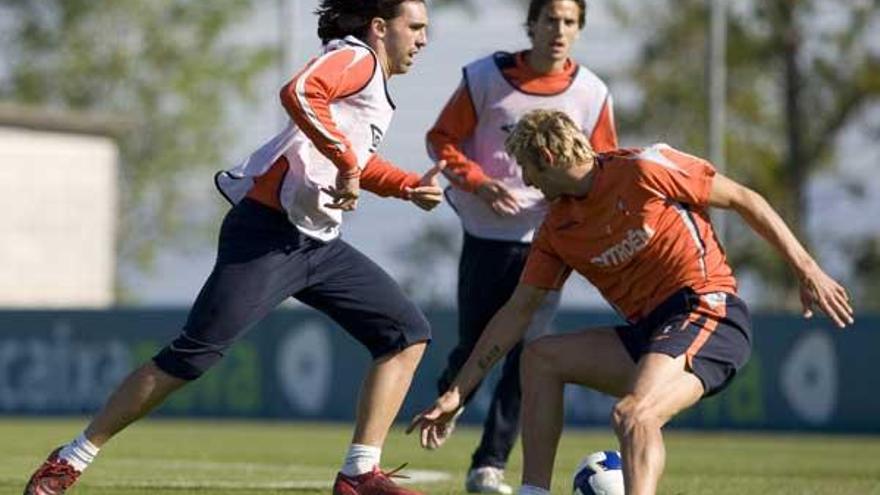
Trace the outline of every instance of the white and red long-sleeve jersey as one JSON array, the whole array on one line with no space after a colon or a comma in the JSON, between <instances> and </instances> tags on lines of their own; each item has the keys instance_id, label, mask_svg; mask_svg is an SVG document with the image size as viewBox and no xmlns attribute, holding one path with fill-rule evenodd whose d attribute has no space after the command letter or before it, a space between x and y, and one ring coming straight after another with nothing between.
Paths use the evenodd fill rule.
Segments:
<instances>
[{"instance_id":1,"label":"white and red long-sleeve jersey","mask_svg":"<svg viewBox=\"0 0 880 495\"><path fill-rule=\"evenodd\" d=\"M435 159L444 159L447 163L444 173L454 187L447 189L447 198L459 216L465 231L479 238L524 242L531 241L547 210L547 204L539 190L524 185L520 168L505 151L504 141L521 116L533 109L554 109L566 112L584 131L596 151L601 152L617 149L612 100L608 87L590 70L569 60L562 71L550 74L538 74L526 63L524 51L514 54L499 52L464 66L462 82L445 107L427 136L429 154ZM499 181L516 197L521 210L516 216L502 217L494 213L489 206L472 192L489 178Z\"/></svg>"},{"instance_id":2,"label":"white and red long-sleeve jersey","mask_svg":"<svg viewBox=\"0 0 880 495\"><path fill-rule=\"evenodd\" d=\"M394 106L387 92L385 77L373 49L356 38L349 36L342 40L335 40L327 44L323 54L310 61L281 91L281 100L292 121L285 128L235 167L218 173L214 181L222 194L234 204L246 196L286 212L291 223L305 235L325 241L338 237L343 212L323 206L333 199L321 189L335 184L337 174L359 175L362 188L383 196L407 197L405 188L418 186L420 176L402 171L379 156L376 152L392 119Z\"/></svg>"}]
</instances>

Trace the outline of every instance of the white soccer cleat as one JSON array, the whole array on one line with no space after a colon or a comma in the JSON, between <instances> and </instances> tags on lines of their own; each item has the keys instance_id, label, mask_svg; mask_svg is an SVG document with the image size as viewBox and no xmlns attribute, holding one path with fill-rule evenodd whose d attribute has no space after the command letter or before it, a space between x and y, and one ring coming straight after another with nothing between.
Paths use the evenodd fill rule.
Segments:
<instances>
[{"instance_id":1,"label":"white soccer cleat","mask_svg":"<svg viewBox=\"0 0 880 495\"><path fill-rule=\"evenodd\" d=\"M504 470L499 468L489 466L485 466L469 470L466 480L465 486L467 493L485 493L509 495L513 493L512 487L504 482Z\"/></svg>"}]
</instances>

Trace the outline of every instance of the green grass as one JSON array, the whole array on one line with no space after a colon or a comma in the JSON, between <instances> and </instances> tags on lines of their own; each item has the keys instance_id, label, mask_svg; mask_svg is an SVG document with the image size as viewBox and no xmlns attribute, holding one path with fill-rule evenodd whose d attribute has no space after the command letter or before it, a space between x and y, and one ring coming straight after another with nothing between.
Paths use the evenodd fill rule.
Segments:
<instances>
[{"instance_id":1,"label":"green grass","mask_svg":"<svg viewBox=\"0 0 880 495\"><path fill-rule=\"evenodd\" d=\"M334 477L350 435L350 426L335 424L152 420L138 423L109 444L72 493L76 495L247 494L306 493L329 493L326 485ZM789 435L729 432L713 433L667 432L667 467L660 494L703 494L880 495L880 437ZM83 426L83 420L0 419L0 494L20 494L27 476L52 448L76 435ZM462 427L444 448L431 452L419 449L414 438L397 429L391 433L382 461L386 470L408 461L408 470L432 470L448 474L448 481L414 485L429 494L462 494L463 474L468 465L478 431ZM570 471L584 454L616 445L609 430L567 430L564 435L556 462L553 493L568 494ZM508 473L509 480L518 481L521 464L520 451L515 450ZM294 482L311 488L290 488Z\"/></svg>"}]
</instances>

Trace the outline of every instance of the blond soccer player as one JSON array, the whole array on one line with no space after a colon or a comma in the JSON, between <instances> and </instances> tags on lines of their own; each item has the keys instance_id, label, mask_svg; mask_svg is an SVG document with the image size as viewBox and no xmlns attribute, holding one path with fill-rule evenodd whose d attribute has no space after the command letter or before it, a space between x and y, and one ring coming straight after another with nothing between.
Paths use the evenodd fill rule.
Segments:
<instances>
[{"instance_id":1,"label":"blond soccer player","mask_svg":"<svg viewBox=\"0 0 880 495\"><path fill-rule=\"evenodd\" d=\"M575 271L594 284L628 324L540 338L525 347L522 366L524 470L520 494L549 494L555 454L563 423L563 385L575 383L618 397L610 419L622 451L627 495L655 494L666 462L662 428L675 415L727 387L749 357L752 339L747 306L737 295L736 281L707 215L710 208L732 209L790 265L800 284L805 317L810 317L816 308L826 313L839 328L853 323L853 311L846 290L819 267L764 198L757 193L716 172L711 163L663 144L596 154L586 138L565 113L540 110L523 116L506 142L507 150L521 165L526 182L540 189L552 204L536 238L521 281L511 298L493 318L451 386L431 407L413 419L410 429L420 429L422 446L436 444L461 404L495 361L504 355L523 335L534 312Z\"/></svg>"}]
</instances>

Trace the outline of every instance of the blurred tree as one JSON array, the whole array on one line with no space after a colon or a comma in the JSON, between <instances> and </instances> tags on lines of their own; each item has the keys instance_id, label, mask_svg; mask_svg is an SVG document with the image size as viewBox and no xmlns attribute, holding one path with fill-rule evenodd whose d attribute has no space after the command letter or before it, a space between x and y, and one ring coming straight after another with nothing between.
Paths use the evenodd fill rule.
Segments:
<instances>
[{"instance_id":1,"label":"blurred tree","mask_svg":"<svg viewBox=\"0 0 880 495\"><path fill-rule=\"evenodd\" d=\"M776 206L801 239L811 244L805 224L807 183L818 171L835 164L835 145L842 132L866 122L866 112L880 100L880 48L876 36L880 21L880 0L837 1L827 0L751 0L730 3L727 54L728 69L726 157L729 175L761 191ZM653 2L615 1L614 8L623 25L644 36L640 57L626 76L636 82L641 94L637 104L618 109L619 124L624 133L637 133L651 141L662 140L705 157L707 152L707 87L705 79L708 24L708 2L701 0L657 0ZM742 222L732 222L726 244L736 267L760 275L767 293L784 291L788 297L764 297L765 303L797 304L796 281L778 257L753 236L745 234ZM861 257L851 256L853 276L878 272L877 268L865 272L863 264L877 262L876 250ZM873 292L873 296L862 294L861 301L880 307L880 294ZM877 284L856 283L866 289Z\"/></svg>"},{"instance_id":2,"label":"blurred tree","mask_svg":"<svg viewBox=\"0 0 880 495\"><path fill-rule=\"evenodd\" d=\"M473 0L435 0L433 4L436 8L455 7L462 7L471 11L476 7L476 2Z\"/></svg>"},{"instance_id":3,"label":"blurred tree","mask_svg":"<svg viewBox=\"0 0 880 495\"><path fill-rule=\"evenodd\" d=\"M404 291L423 307L443 307L455 302L449 299L449 291L438 285L438 281L448 280L450 271L457 273L458 256L461 249L461 230L455 225L445 225L430 221L416 235L395 249L395 254L401 261L404 267L404 274L399 280Z\"/></svg>"},{"instance_id":4,"label":"blurred tree","mask_svg":"<svg viewBox=\"0 0 880 495\"><path fill-rule=\"evenodd\" d=\"M276 53L262 46L240 46L232 43L228 32L262 0L36 0L0 0L0 10L15 21L8 23L13 32L4 35L7 71L0 76L0 98L36 105L94 111L128 117L132 126L119 133L121 155L119 256L122 263L135 263L140 269L150 269L159 245L179 240L174 238L189 229L182 205L188 193L183 179L194 170L205 169L204 180L209 180L208 169L218 169L231 136L224 122L230 101L252 96L252 86L259 75L270 68Z\"/></svg>"},{"instance_id":5,"label":"blurred tree","mask_svg":"<svg viewBox=\"0 0 880 495\"><path fill-rule=\"evenodd\" d=\"M880 303L877 302L877 295L880 295L880 236L874 236L872 239L860 240L852 245L847 246L855 261L855 269L859 275L860 282L858 288L861 292L863 303L861 307L876 310L880 309Z\"/></svg>"}]
</instances>

